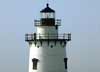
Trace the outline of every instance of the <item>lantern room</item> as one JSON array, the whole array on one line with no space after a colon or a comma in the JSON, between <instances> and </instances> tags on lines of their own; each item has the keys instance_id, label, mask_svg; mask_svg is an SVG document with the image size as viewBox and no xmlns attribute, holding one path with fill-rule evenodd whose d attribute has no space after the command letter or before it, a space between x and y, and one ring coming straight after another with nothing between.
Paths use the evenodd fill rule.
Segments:
<instances>
[{"instance_id":1,"label":"lantern room","mask_svg":"<svg viewBox=\"0 0 100 72\"><path fill-rule=\"evenodd\" d=\"M60 26L61 24L61 20L59 19L55 19L55 10L54 10L50 8L48 3L47 3L45 8L40 11L41 16L40 20L35 20L34 22L36 27L37 26Z\"/></svg>"},{"instance_id":2,"label":"lantern room","mask_svg":"<svg viewBox=\"0 0 100 72\"><path fill-rule=\"evenodd\" d=\"M46 5L48 6L40 11L41 15L41 18L55 18L55 11L49 7L49 4Z\"/></svg>"},{"instance_id":3,"label":"lantern room","mask_svg":"<svg viewBox=\"0 0 100 72\"><path fill-rule=\"evenodd\" d=\"M40 11L41 15L41 24L44 26L54 26L55 24L55 11L49 7L49 4L47 4L46 8L45 8Z\"/></svg>"}]
</instances>

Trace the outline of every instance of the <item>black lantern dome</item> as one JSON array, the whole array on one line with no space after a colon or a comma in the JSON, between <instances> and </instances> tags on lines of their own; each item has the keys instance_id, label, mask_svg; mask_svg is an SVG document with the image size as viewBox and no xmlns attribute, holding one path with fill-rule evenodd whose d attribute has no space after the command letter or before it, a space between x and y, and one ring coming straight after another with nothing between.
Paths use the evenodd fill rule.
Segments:
<instances>
[{"instance_id":1,"label":"black lantern dome","mask_svg":"<svg viewBox=\"0 0 100 72\"><path fill-rule=\"evenodd\" d=\"M40 11L41 13L44 12L44 13L51 12L56 12L54 10L50 8L48 3L47 2L47 7L43 9Z\"/></svg>"}]
</instances>

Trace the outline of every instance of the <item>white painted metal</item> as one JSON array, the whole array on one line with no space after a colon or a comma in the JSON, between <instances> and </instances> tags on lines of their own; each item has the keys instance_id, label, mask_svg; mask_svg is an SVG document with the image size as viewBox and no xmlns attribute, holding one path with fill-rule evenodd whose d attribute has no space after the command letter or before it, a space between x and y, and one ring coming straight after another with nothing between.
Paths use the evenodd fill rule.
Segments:
<instances>
[{"instance_id":1,"label":"white painted metal","mask_svg":"<svg viewBox=\"0 0 100 72\"><path fill-rule=\"evenodd\" d=\"M55 26L38 26L37 29L37 34L44 35L40 38L45 39L47 39L49 36L49 39L57 39L58 33L58 28L57 30ZM37 36L37 38L38 38L38 37Z\"/></svg>"},{"instance_id":2,"label":"white painted metal","mask_svg":"<svg viewBox=\"0 0 100 72\"><path fill-rule=\"evenodd\" d=\"M34 43L33 43L28 46L30 46L30 50L29 63L29 72L66 72L64 61L64 59L66 56L66 49L63 43L62 45L59 41L55 44L57 45L55 45L54 41L50 42L48 46L48 44L45 40L42 44L42 47L40 43L41 42L37 42L37 43L36 47ZM37 66L37 70L33 70L32 67L33 66L32 59L35 58L39 59L38 65ZM53 45L53 48L51 48L51 45ZM38 47L39 45L39 49Z\"/></svg>"}]
</instances>

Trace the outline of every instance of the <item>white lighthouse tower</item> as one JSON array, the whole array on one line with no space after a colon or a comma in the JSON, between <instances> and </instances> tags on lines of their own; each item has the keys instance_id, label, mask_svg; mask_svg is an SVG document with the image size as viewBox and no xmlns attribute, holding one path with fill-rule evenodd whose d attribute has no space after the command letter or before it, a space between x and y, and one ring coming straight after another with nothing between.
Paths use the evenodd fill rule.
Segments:
<instances>
[{"instance_id":1,"label":"white lighthouse tower","mask_svg":"<svg viewBox=\"0 0 100 72\"><path fill-rule=\"evenodd\" d=\"M25 42L26 40L29 44L30 52L29 56L30 54L29 59L29 72L67 72L67 61L68 59L66 55L66 46L67 42L71 40L71 35L70 33L66 34L65 33L63 34L59 34L58 32L58 28L61 24L61 20L59 19L55 19L55 11L49 7L49 4L47 4L46 8L45 8L40 11L41 15L41 16L40 20L35 20L34 23L36 27L37 30L36 33L30 34L26 34L25 37Z\"/></svg>"}]
</instances>

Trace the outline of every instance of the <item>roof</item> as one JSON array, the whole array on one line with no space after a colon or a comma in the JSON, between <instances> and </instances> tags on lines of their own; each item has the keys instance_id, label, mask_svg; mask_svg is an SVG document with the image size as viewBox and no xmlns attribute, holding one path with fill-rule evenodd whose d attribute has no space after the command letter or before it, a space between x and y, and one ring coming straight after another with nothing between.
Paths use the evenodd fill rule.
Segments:
<instances>
[{"instance_id":1,"label":"roof","mask_svg":"<svg viewBox=\"0 0 100 72\"><path fill-rule=\"evenodd\" d=\"M50 5L48 4L47 3L47 7L41 10L40 12L46 12L44 13L49 12L56 12L48 6Z\"/></svg>"}]
</instances>

